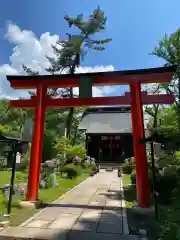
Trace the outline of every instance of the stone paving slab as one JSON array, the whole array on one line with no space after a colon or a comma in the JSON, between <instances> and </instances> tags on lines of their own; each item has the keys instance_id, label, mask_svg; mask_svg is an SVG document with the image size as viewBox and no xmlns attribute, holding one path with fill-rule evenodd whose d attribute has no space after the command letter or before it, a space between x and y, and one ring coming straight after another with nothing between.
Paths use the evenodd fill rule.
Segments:
<instances>
[{"instance_id":1,"label":"stone paving slab","mask_svg":"<svg viewBox=\"0 0 180 240\"><path fill-rule=\"evenodd\" d=\"M64 214L66 215L62 215L57 219L50 225L49 224L49 228L56 229L58 229L71 230L75 224L79 216L77 215L68 215Z\"/></svg>"},{"instance_id":2,"label":"stone paving slab","mask_svg":"<svg viewBox=\"0 0 180 240\"><path fill-rule=\"evenodd\" d=\"M50 207L48 208L47 208L41 212L36 216L35 215L35 219L43 220L47 221L51 221L55 220L58 216L66 211L66 208L63 209L59 208Z\"/></svg>"},{"instance_id":3,"label":"stone paving slab","mask_svg":"<svg viewBox=\"0 0 180 240\"><path fill-rule=\"evenodd\" d=\"M41 220L36 220L34 221L33 221L27 224L27 227L34 228L47 228L47 226L48 226L50 222L49 221Z\"/></svg>"},{"instance_id":4,"label":"stone paving slab","mask_svg":"<svg viewBox=\"0 0 180 240\"><path fill-rule=\"evenodd\" d=\"M97 220L96 222L91 221L93 222L89 221L77 221L75 225L73 226L72 230L81 231L89 232L87 231L94 232L95 234L98 224Z\"/></svg>"},{"instance_id":5,"label":"stone paving slab","mask_svg":"<svg viewBox=\"0 0 180 240\"><path fill-rule=\"evenodd\" d=\"M104 210L101 215L99 225L97 231L97 232L106 233L117 233L122 234L123 232L122 218L121 211L116 211Z\"/></svg>"},{"instance_id":6,"label":"stone paving slab","mask_svg":"<svg viewBox=\"0 0 180 240\"><path fill-rule=\"evenodd\" d=\"M24 240L26 239L31 240L29 239L38 240L67 240L67 237L69 232L67 231L56 229L48 229L32 228L16 227L12 227L5 230L6 231L1 231L0 234L0 239L4 239L2 240L9 239L14 240L18 239L19 240Z\"/></svg>"},{"instance_id":7,"label":"stone paving slab","mask_svg":"<svg viewBox=\"0 0 180 240\"><path fill-rule=\"evenodd\" d=\"M119 207L120 209L121 205L121 201L117 200L107 200L105 205L111 207L109 206L115 207Z\"/></svg>"},{"instance_id":8,"label":"stone paving slab","mask_svg":"<svg viewBox=\"0 0 180 240\"><path fill-rule=\"evenodd\" d=\"M102 210L91 210L87 209L89 210L84 210L79 219L89 220L94 219L96 219L100 217L102 212Z\"/></svg>"}]
</instances>

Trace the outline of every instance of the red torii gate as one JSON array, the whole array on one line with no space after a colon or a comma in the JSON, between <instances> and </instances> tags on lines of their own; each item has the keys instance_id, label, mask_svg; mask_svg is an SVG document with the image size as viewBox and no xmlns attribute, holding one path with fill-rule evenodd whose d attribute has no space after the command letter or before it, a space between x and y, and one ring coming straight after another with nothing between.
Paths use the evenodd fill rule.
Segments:
<instances>
[{"instance_id":1,"label":"red torii gate","mask_svg":"<svg viewBox=\"0 0 180 240\"><path fill-rule=\"evenodd\" d=\"M170 94L154 95L149 95L145 92L141 92L141 84L156 83L168 83L172 80L173 75L176 70L176 66L169 67L165 67L139 70L89 73L71 75L67 74L57 75L33 76L6 76L12 88L17 89L37 89L36 96L34 96L30 99L22 100L10 100L10 106L18 108L35 108L35 117L30 161L27 193L26 200L29 201L35 201L37 198L42 152L42 147L44 131L44 123L45 111L47 107L57 107L62 108L84 106L94 106L131 105L132 125L133 132L134 152L136 168L136 182L138 199L140 207L148 207L149 201L148 172L146 149L145 144L139 143L139 139L144 137L144 124L142 106L144 104L172 104L174 101L174 96ZM88 77L92 79L92 86L119 85L130 85L130 93L125 93L125 96L109 97L78 98L68 99L54 99L48 96L47 95L47 88L56 88L79 87L80 79L82 77Z\"/></svg>"}]
</instances>

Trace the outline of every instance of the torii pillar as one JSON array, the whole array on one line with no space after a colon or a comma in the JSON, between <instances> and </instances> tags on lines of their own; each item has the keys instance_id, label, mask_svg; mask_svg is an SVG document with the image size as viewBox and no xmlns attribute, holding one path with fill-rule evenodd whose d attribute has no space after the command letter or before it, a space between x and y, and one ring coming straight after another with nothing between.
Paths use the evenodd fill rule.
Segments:
<instances>
[{"instance_id":1,"label":"torii pillar","mask_svg":"<svg viewBox=\"0 0 180 240\"><path fill-rule=\"evenodd\" d=\"M39 180L41 164L42 152L43 142L44 128L45 108L45 97L47 92L47 88L42 86L44 85L40 83L37 87L37 91L36 96L34 96L35 102L36 100L35 115L33 131L32 142L30 159L29 168L28 182L26 198L28 201L32 201L37 200L38 196L38 192Z\"/></svg>"},{"instance_id":2,"label":"torii pillar","mask_svg":"<svg viewBox=\"0 0 180 240\"><path fill-rule=\"evenodd\" d=\"M138 200L140 207L145 208L149 205L149 190L148 185L149 187L148 180L148 167L146 151L146 145L139 142L140 139L145 137L144 126L144 122L142 105L141 96L142 98L141 91L141 85L138 81L132 80L130 84L131 102L131 107L132 125L133 133L134 151L136 170L136 184L137 194Z\"/></svg>"}]
</instances>

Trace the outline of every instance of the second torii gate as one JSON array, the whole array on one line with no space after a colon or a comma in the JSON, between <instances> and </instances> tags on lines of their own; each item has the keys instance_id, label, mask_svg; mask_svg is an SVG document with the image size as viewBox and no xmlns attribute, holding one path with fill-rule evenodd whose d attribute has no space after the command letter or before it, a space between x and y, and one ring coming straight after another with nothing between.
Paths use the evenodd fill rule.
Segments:
<instances>
[{"instance_id":1,"label":"second torii gate","mask_svg":"<svg viewBox=\"0 0 180 240\"><path fill-rule=\"evenodd\" d=\"M141 92L141 84L156 83L169 83L171 80L176 69L175 65L172 67L165 67L149 69L124 71L104 72L90 73L70 75L66 74L60 75L28 76L6 76L12 88L19 89L37 89L36 95L30 99L22 100L10 100L10 106L18 108L35 108L35 117L29 169L28 186L26 200L29 201L35 201L37 198L42 152L42 147L44 131L44 123L45 111L47 107L63 108L83 106L110 106L131 105L132 125L133 132L134 152L136 168L136 183L139 205L144 208L149 206L149 201L148 170L146 151L146 145L139 142L139 138L144 138L144 124L142 106L144 104L172 104L174 100L174 96L170 94L154 95L149 95L145 92ZM109 97L90 97L67 99L47 97L47 88L56 88L79 87L82 79L88 83L90 78L92 86L119 85L130 85L130 93L125 93L125 96Z\"/></svg>"}]
</instances>

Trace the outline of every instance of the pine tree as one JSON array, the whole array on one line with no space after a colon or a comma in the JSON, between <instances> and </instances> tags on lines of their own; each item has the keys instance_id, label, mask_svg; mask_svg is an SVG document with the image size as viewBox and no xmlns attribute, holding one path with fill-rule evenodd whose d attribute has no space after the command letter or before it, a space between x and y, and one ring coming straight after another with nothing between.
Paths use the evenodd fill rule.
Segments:
<instances>
[{"instance_id":1,"label":"pine tree","mask_svg":"<svg viewBox=\"0 0 180 240\"><path fill-rule=\"evenodd\" d=\"M53 58L47 57L50 63L50 67L46 70L52 74L55 74L65 72L70 74L74 74L76 69L80 64L80 60L83 59L86 54L91 50L101 51L105 50L104 45L112 40L109 38L102 40L95 40L91 37L96 33L101 31L105 29L105 25L107 20L103 11L99 7L93 11L93 12L89 17L87 21L84 20L82 14L77 16L76 18L71 18L68 16L63 17L66 20L70 27L74 26L79 30L79 34L75 35L67 34L69 40L59 40L56 45L57 46L52 46L55 54L57 58ZM66 123L67 132L67 136L69 139L71 130L74 108L69 108ZM63 97L73 98L74 96L72 88L66 88L63 93Z\"/></svg>"},{"instance_id":2,"label":"pine tree","mask_svg":"<svg viewBox=\"0 0 180 240\"><path fill-rule=\"evenodd\" d=\"M103 11L99 7L94 10L92 14L90 14L87 20L84 20L82 13L75 18L71 18L68 16L63 17L67 22L70 27L76 27L80 33L76 35L67 33L68 40L58 40L56 45L52 46L56 57L51 57L47 56L48 61L49 59L50 67L45 70L53 75L56 74L66 73L69 74L75 74L76 68L80 66L80 61L84 59L85 55L92 50L101 51L105 50L104 44L108 43L112 40L109 38L102 40L94 40L93 37L94 34L104 30L106 23L107 19ZM64 98L72 98L76 97L73 92L73 88L67 88L63 89L48 89L48 95L61 97ZM68 109L66 121L67 137L70 138L71 134L72 123L74 111L72 107ZM30 75L36 75L40 73L34 72L26 66L23 66L24 70Z\"/></svg>"}]
</instances>

